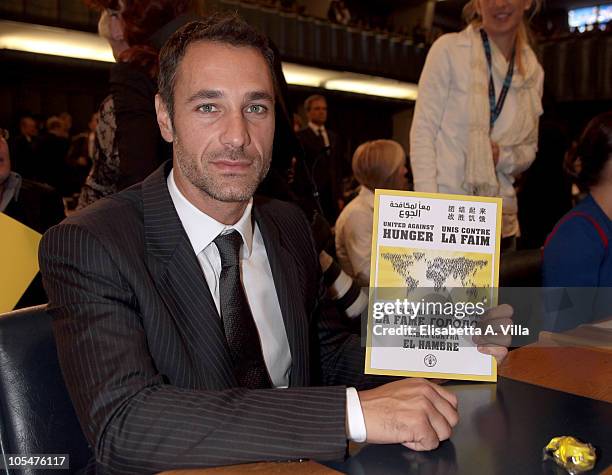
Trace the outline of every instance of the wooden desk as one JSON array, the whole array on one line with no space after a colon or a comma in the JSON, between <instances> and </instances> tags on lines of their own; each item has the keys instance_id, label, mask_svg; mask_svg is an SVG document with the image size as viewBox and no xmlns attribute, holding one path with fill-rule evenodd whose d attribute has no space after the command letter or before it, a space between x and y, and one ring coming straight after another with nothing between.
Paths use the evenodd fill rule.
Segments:
<instances>
[{"instance_id":1,"label":"wooden desk","mask_svg":"<svg viewBox=\"0 0 612 475\"><path fill-rule=\"evenodd\" d=\"M305 461L303 462L258 463L220 467L205 469L189 469L166 471L158 475L231 475L254 474L291 475L333 475L342 473L312 461Z\"/></svg>"},{"instance_id":2,"label":"wooden desk","mask_svg":"<svg viewBox=\"0 0 612 475\"><path fill-rule=\"evenodd\" d=\"M231 475L269 473L294 475L344 473L351 475L398 475L410 473L440 473L451 475L489 474L494 475L541 475L545 473L555 473L554 462L542 463L542 448L555 436L572 435L591 443L601 451L594 473L598 474L612 465L612 441L609 436L609 429L612 425L612 404L501 377L497 384L462 382L450 382L447 388L457 395L462 419L454 430L451 439L442 443L438 449L428 452L414 452L398 444L379 445L353 444L347 461L326 463L337 473L312 462L296 463L239 465L214 469L165 472L174 475Z\"/></svg>"},{"instance_id":3,"label":"wooden desk","mask_svg":"<svg viewBox=\"0 0 612 475\"><path fill-rule=\"evenodd\" d=\"M554 346L548 343L542 342L517 349L511 352L498 370L499 375L516 380L589 398L612 403L612 349L575 346Z\"/></svg>"},{"instance_id":4,"label":"wooden desk","mask_svg":"<svg viewBox=\"0 0 612 475\"><path fill-rule=\"evenodd\" d=\"M541 450L551 437L568 433L579 436L599 446L611 443L602 435L612 421L610 407L604 407L596 401L580 400L569 394L612 403L612 350L604 347L567 346L568 340L560 342L545 334L539 343L513 350L498 370L499 375L521 383L500 379L498 384L463 383L451 382L448 388L458 394L462 411L462 423L456 428L450 442L446 442L436 451L421 453L413 452L398 445L381 446L352 444L351 457L344 463L334 465L340 472L314 462L261 463L196 470L176 470L166 472L162 475L228 475L269 473L283 475L371 474L408 473L418 467L425 473L471 474L476 473L541 473ZM603 459L598 462L596 473L606 468L605 475L612 475L611 460L612 447L606 447ZM556 393L531 386L520 386L522 382L563 392ZM585 433L585 423L589 426Z\"/></svg>"}]
</instances>

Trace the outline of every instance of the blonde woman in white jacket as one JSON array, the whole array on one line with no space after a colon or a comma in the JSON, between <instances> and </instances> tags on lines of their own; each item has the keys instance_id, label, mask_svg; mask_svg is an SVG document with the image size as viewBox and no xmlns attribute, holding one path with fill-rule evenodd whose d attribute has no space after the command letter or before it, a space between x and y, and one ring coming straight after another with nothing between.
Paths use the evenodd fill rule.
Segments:
<instances>
[{"instance_id":1,"label":"blonde woman in white jacket","mask_svg":"<svg viewBox=\"0 0 612 475\"><path fill-rule=\"evenodd\" d=\"M528 168L534 160L537 149L539 115L543 112L541 102L544 73L528 41L527 15L540 7L541 0L472 0L463 8L468 27L459 33L443 35L431 47L419 83L419 93L410 135L410 157L416 191L492 196L502 196L503 206L502 249L513 249L519 232L517 201L514 186L515 177Z\"/></svg>"}]
</instances>

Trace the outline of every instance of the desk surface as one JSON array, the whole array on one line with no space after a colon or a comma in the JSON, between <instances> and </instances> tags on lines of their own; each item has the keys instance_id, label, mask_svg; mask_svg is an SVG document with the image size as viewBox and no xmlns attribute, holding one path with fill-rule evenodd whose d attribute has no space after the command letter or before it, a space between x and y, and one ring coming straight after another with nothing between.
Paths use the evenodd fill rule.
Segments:
<instances>
[{"instance_id":1,"label":"desk surface","mask_svg":"<svg viewBox=\"0 0 612 475\"><path fill-rule=\"evenodd\" d=\"M351 444L351 456L344 462L325 463L326 468L313 462L299 463L265 463L204 470L174 471L166 474L181 475L268 473L293 475L306 474L327 475L329 468L342 473L361 475L427 474L432 475L473 475L477 474L504 475L556 474L556 466L550 461L542 463L542 450L553 436L572 435L595 445L599 457L593 474L602 472L612 464L612 404L540 387L501 377L497 384L467 383L453 383L446 386L458 395L460 420L450 440L442 443L438 449L430 452L415 452L398 445Z\"/></svg>"},{"instance_id":2,"label":"desk surface","mask_svg":"<svg viewBox=\"0 0 612 475\"><path fill-rule=\"evenodd\" d=\"M612 349L604 349L584 347L551 346L550 342L540 346L531 345L511 351L499 370L499 375L512 379L569 393L612 403Z\"/></svg>"},{"instance_id":3,"label":"desk surface","mask_svg":"<svg viewBox=\"0 0 612 475\"><path fill-rule=\"evenodd\" d=\"M598 462L593 473L603 472L612 475L612 364L612 350L582 347L555 347L549 343L542 345L532 345L512 351L499 370L500 377L498 384L467 383L455 382L446 386L457 394L459 401L460 421L451 438L433 452L415 452L398 445L381 446L362 444L351 444L351 457L344 462L328 463L324 466L314 462L296 463L262 463L203 470L187 470L168 472L174 475L225 475L256 473L325 475L339 472L358 475L429 474L459 475L488 474L503 475L556 474L553 462L542 463L542 449L553 436L572 435L595 445L598 453Z\"/></svg>"},{"instance_id":4,"label":"desk surface","mask_svg":"<svg viewBox=\"0 0 612 475\"><path fill-rule=\"evenodd\" d=\"M423 474L488 474L505 475L554 474L555 465L551 462L542 463L542 450L552 437L562 435L572 435L592 443L598 451L598 461L594 473L601 472L612 464L612 404L585 398L508 379L501 377L498 384L460 383L446 386L457 394L461 419L450 440L443 443L437 450L430 452L414 452L399 445L364 445L353 447L350 458L346 462L328 464L333 468L347 474L388 475L412 473Z\"/></svg>"}]
</instances>

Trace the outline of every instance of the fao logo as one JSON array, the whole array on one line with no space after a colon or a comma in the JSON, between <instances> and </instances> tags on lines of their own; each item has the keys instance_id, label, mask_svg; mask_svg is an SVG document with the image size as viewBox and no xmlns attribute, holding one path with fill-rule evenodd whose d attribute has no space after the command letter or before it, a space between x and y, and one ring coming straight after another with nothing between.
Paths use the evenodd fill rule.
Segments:
<instances>
[{"instance_id":1,"label":"fao logo","mask_svg":"<svg viewBox=\"0 0 612 475\"><path fill-rule=\"evenodd\" d=\"M429 354L425 356L424 360L424 364L428 367L432 367L436 365L437 361L436 357L434 355L430 354Z\"/></svg>"}]
</instances>

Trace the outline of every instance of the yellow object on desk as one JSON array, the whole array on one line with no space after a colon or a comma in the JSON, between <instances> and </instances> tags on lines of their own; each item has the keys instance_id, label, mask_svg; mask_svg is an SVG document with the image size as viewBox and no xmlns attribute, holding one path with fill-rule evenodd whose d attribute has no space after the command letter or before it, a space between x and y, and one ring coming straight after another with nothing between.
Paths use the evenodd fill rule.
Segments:
<instances>
[{"instance_id":1,"label":"yellow object on desk","mask_svg":"<svg viewBox=\"0 0 612 475\"><path fill-rule=\"evenodd\" d=\"M578 474L593 469L596 459L595 450L591 444L581 442L575 438L570 436L562 436L553 438L545 448L544 453L545 458L552 458L559 465L568 471L572 475Z\"/></svg>"},{"instance_id":2,"label":"yellow object on desk","mask_svg":"<svg viewBox=\"0 0 612 475\"><path fill-rule=\"evenodd\" d=\"M38 261L38 248L42 235L3 213L0 213L0 262L2 262L2 269L0 273L0 313L11 311L15 306L39 270Z\"/></svg>"}]
</instances>

